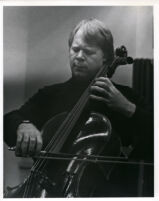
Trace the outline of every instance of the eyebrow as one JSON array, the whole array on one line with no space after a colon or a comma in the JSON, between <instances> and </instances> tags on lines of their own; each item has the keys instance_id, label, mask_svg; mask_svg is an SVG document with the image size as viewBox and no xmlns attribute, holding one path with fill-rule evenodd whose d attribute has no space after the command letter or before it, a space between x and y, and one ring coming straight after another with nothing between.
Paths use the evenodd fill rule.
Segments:
<instances>
[{"instance_id":1,"label":"eyebrow","mask_svg":"<svg viewBox=\"0 0 159 201\"><path fill-rule=\"evenodd\" d=\"M90 50L94 49L94 47L92 46L87 46L81 47L81 46L80 44L75 44L71 46L74 47L80 47L83 49Z\"/></svg>"}]
</instances>

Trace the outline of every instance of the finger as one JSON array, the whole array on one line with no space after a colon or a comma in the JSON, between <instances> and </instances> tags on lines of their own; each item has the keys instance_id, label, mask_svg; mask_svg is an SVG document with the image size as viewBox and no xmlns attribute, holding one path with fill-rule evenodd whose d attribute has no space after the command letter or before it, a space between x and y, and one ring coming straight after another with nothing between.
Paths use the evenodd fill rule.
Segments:
<instances>
[{"instance_id":1,"label":"finger","mask_svg":"<svg viewBox=\"0 0 159 201\"><path fill-rule=\"evenodd\" d=\"M35 142L37 142L35 150L36 155L37 154L41 151L43 143L42 144L42 139L40 135L37 136L37 141Z\"/></svg>"},{"instance_id":2,"label":"finger","mask_svg":"<svg viewBox=\"0 0 159 201\"><path fill-rule=\"evenodd\" d=\"M99 77L94 80L96 81L100 81L104 82L109 86L113 85L112 84L112 83L109 78L105 77Z\"/></svg>"},{"instance_id":3,"label":"finger","mask_svg":"<svg viewBox=\"0 0 159 201\"><path fill-rule=\"evenodd\" d=\"M15 154L16 156L20 156L21 154L21 145L23 138L23 134L22 133L18 133L17 138L16 145Z\"/></svg>"},{"instance_id":4,"label":"finger","mask_svg":"<svg viewBox=\"0 0 159 201\"><path fill-rule=\"evenodd\" d=\"M91 86L91 89L92 93L95 93L94 95L98 95L96 93L97 93L105 97L108 97L109 95L109 93L104 89L98 86Z\"/></svg>"},{"instance_id":5,"label":"finger","mask_svg":"<svg viewBox=\"0 0 159 201\"><path fill-rule=\"evenodd\" d=\"M26 133L23 135L23 139L21 145L21 152L23 156L26 156L27 154L29 142L29 137L28 133Z\"/></svg>"},{"instance_id":6,"label":"finger","mask_svg":"<svg viewBox=\"0 0 159 201\"><path fill-rule=\"evenodd\" d=\"M100 79L95 82L104 82L106 87L104 88L111 93L112 92L116 89L112 82L111 82L109 78L101 77L98 78Z\"/></svg>"},{"instance_id":7,"label":"finger","mask_svg":"<svg viewBox=\"0 0 159 201\"><path fill-rule=\"evenodd\" d=\"M109 91L109 87L105 82L101 81L97 81L92 85L94 86L98 86L103 88L108 91Z\"/></svg>"},{"instance_id":8,"label":"finger","mask_svg":"<svg viewBox=\"0 0 159 201\"><path fill-rule=\"evenodd\" d=\"M99 96L94 95L90 95L90 98L95 100L98 101L102 102L107 103L107 99L104 98Z\"/></svg>"},{"instance_id":9,"label":"finger","mask_svg":"<svg viewBox=\"0 0 159 201\"><path fill-rule=\"evenodd\" d=\"M33 155L35 151L36 144L37 142L36 141L36 137L32 136L30 136L29 139L28 152L29 155Z\"/></svg>"}]
</instances>

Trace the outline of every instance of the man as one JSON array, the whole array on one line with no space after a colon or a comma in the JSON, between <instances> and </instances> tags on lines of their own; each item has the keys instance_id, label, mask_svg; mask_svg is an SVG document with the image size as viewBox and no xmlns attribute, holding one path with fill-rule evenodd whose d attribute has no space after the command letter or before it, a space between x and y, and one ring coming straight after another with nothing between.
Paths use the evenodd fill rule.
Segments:
<instances>
[{"instance_id":1,"label":"man","mask_svg":"<svg viewBox=\"0 0 159 201\"><path fill-rule=\"evenodd\" d=\"M16 146L16 154L24 156L32 156L39 153L42 149L43 141L41 134L41 130L46 122L52 117L58 114L67 111L68 113L78 100L84 90L95 76L99 69L109 66L114 59L113 38L111 32L107 29L105 27L103 23L95 19L81 21L74 29L70 35L69 42L69 57L72 74L72 78L68 82L45 87L39 91L26 103L19 109L5 115L4 124L4 139L9 146ZM97 77L90 89L90 100L98 109L102 104L102 110L106 112L114 128L121 138L122 142L125 146L132 145L136 147L135 151L132 153L132 157L139 159L152 159L153 147L153 130L152 113L148 111L143 102L130 88L114 84L106 77ZM146 149L149 144L149 150Z\"/></svg>"}]
</instances>

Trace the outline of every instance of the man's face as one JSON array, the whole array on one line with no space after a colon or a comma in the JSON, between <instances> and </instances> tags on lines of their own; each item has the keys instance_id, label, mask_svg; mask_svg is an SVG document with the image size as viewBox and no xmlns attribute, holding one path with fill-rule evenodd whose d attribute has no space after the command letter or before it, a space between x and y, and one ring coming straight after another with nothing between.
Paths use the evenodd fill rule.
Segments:
<instances>
[{"instance_id":1,"label":"man's face","mask_svg":"<svg viewBox=\"0 0 159 201\"><path fill-rule=\"evenodd\" d=\"M101 48L94 44L88 44L84 39L83 35L82 30L79 30L74 37L74 39L70 48L69 55L70 63L72 74L72 76L76 78L78 80L91 80L95 75L101 67L103 67L105 60L103 52L101 49Z\"/></svg>"}]
</instances>

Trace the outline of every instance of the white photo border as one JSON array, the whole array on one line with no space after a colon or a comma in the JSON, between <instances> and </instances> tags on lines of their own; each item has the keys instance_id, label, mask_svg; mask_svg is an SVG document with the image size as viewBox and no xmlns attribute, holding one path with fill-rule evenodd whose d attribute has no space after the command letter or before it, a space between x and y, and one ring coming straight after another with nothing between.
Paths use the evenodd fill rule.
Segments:
<instances>
[{"instance_id":1,"label":"white photo border","mask_svg":"<svg viewBox=\"0 0 159 201\"><path fill-rule=\"evenodd\" d=\"M153 6L154 14L154 70L154 123L155 127L154 134L155 138L154 139L155 146L154 150L155 162L154 160L155 167L154 165L155 174L154 178L155 182L154 181L155 186L154 190L155 194L154 193L155 198L137 198L141 200L158 200L159 196L159 169L158 171L159 165L159 156L158 158L159 148L158 144L159 142L159 137L158 135L159 131L158 120L159 108L158 104L159 96L159 59L159 7L159 0L103 0L49 0L42 1L36 0L22 0L17 1L9 0L11 1L5 0L1 0L0 5L0 47L1 66L0 71L0 104L0 129L1 133L0 138L0 159L1 157L0 164L0 172L1 176L0 183L0 198L3 199L3 7L6 6L111 6ZM124 198L107 198L106 199L117 200L115 199L121 200ZM93 199L105 199L105 198L90 198ZM136 198L129 198L127 199L135 200ZM84 198L81 200L88 200L88 198ZM76 198L77 201L80 198Z\"/></svg>"}]
</instances>

